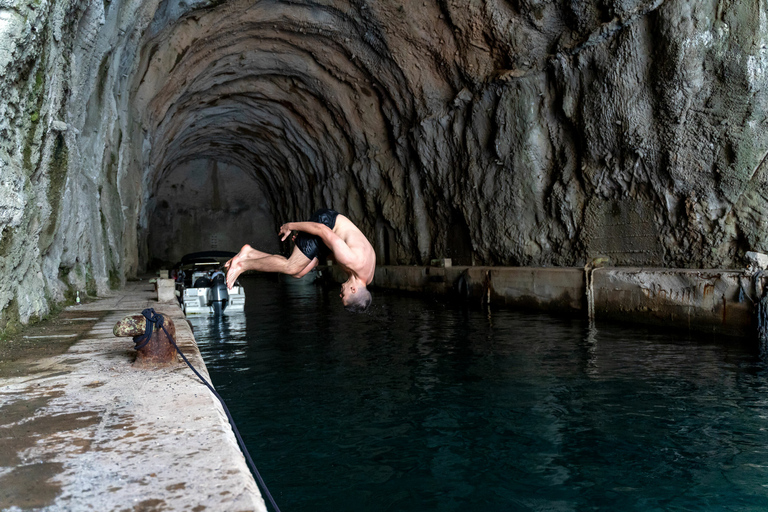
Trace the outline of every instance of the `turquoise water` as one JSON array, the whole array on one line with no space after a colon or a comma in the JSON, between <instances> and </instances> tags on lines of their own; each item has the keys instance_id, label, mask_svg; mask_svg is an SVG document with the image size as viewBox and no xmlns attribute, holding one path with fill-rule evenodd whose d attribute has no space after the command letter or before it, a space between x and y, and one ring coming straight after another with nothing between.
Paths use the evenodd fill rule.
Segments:
<instances>
[{"instance_id":1,"label":"turquoise water","mask_svg":"<svg viewBox=\"0 0 768 512\"><path fill-rule=\"evenodd\" d=\"M229 318L190 318L214 384L228 404L262 476L283 512L314 511L493 511L768 510L768 372L757 351L747 344L704 336L603 326L592 332L579 320L499 310L469 310L379 291L369 314L351 315L340 304L338 288L288 286L268 277L246 277L246 315Z\"/></svg>"}]
</instances>

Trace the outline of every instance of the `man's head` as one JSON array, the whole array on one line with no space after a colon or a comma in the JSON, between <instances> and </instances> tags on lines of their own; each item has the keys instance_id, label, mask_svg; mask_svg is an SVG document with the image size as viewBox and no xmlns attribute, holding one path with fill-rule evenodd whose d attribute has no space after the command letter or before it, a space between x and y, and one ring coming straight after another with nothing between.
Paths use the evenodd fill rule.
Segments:
<instances>
[{"instance_id":1,"label":"man's head","mask_svg":"<svg viewBox=\"0 0 768 512\"><path fill-rule=\"evenodd\" d=\"M350 280L343 283L340 295L344 306L348 311L358 313L366 311L370 305L372 300L372 297L366 286L359 281L355 282Z\"/></svg>"}]
</instances>

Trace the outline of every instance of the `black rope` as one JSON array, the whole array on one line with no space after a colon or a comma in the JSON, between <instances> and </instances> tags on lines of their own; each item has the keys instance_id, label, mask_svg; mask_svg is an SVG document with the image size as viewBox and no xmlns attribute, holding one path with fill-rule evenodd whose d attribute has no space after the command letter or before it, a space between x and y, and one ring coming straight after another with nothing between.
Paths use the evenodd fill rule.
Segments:
<instances>
[{"instance_id":1,"label":"black rope","mask_svg":"<svg viewBox=\"0 0 768 512\"><path fill-rule=\"evenodd\" d=\"M134 349L138 350L144 347L150 341L153 331L153 326L157 323L160 328L163 323L163 317L155 313L154 309L149 308L142 311L142 314L147 320L144 334L133 338L135 344Z\"/></svg>"},{"instance_id":2,"label":"black rope","mask_svg":"<svg viewBox=\"0 0 768 512\"><path fill-rule=\"evenodd\" d=\"M235 434L239 444L248 462L250 467L257 479L261 488L268 498L273 507L276 512L281 512L273 498L255 465L235 424L234 420L223 399L218 393L190 363L175 342L164 326L164 318L159 314L155 312L153 308L149 308L142 311L142 315L147 319L147 325L145 333L146 340L139 340L142 347L147 343L152 332L152 325L157 323L157 327L162 329L175 349L189 367L201 381L214 395L219 400ZM136 337L133 342L137 342L137 338L143 337ZM138 344L137 348L142 348Z\"/></svg>"}]
</instances>

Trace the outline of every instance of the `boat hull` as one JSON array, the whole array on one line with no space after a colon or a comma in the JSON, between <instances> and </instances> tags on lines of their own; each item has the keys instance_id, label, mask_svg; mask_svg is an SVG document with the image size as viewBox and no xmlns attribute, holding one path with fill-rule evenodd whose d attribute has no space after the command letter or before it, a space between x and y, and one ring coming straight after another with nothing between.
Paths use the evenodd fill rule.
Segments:
<instances>
[{"instance_id":1,"label":"boat hull","mask_svg":"<svg viewBox=\"0 0 768 512\"><path fill-rule=\"evenodd\" d=\"M182 297L182 307L186 315L195 314L224 314L224 315L241 313L244 311L245 295L243 288L240 286L236 286L227 292L225 299L215 300L217 296L214 289L210 287L206 287L196 288L192 287L184 289Z\"/></svg>"}]
</instances>

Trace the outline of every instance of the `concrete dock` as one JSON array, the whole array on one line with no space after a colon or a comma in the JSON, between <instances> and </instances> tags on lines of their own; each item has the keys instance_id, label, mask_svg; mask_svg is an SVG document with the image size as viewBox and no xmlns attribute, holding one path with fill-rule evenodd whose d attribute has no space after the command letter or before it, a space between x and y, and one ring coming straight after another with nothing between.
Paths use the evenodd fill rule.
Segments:
<instances>
[{"instance_id":1,"label":"concrete dock","mask_svg":"<svg viewBox=\"0 0 768 512\"><path fill-rule=\"evenodd\" d=\"M94 511L158 511L162 510L217 511L265 511L264 502L218 401L183 362L169 367L146 370L131 366L135 353L132 339L113 336L113 327L119 319L151 307L175 321L178 345L199 372L209 378L191 330L176 302L158 303L154 285L146 281L132 282L111 296L64 309L53 326L49 321L27 328L20 336L5 342L0 361L0 510ZM64 345L60 353L39 353L34 346Z\"/></svg>"}]
</instances>

